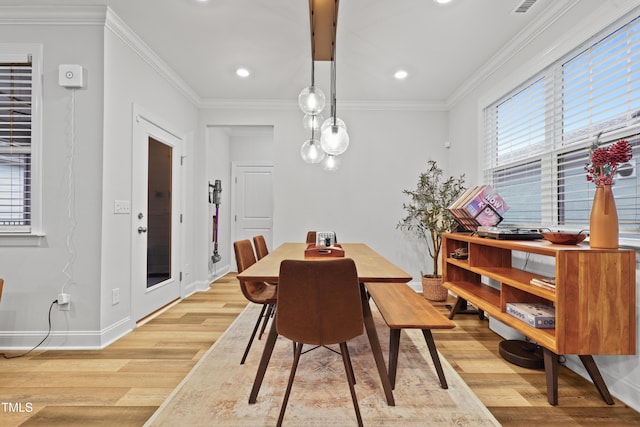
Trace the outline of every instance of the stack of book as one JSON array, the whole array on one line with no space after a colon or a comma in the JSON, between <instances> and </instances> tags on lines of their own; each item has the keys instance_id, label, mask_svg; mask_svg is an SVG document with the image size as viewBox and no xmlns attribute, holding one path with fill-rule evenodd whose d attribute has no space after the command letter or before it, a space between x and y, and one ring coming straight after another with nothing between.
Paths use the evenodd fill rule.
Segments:
<instances>
[{"instance_id":1,"label":"stack of book","mask_svg":"<svg viewBox=\"0 0 640 427\"><path fill-rule=\"evenodd\" d=\"M548 290L555 291L556 289L556 282L555 277L543 277L537 278L533 277L530 281L531 284Z\"/></svg>"},{"instance_id":2,"label":"stack of book","mask_svg":"<svg viewBox=\"0 0 640 427\"><path fill-rule=\"evenodd\" d=\"M471 231L475 231L478 226L493 227L500 223L509 207L498 193L489 185L473 186L467 190L448 208L451 213L459 224L465 229Z\"/></svg>"}]
</instances>

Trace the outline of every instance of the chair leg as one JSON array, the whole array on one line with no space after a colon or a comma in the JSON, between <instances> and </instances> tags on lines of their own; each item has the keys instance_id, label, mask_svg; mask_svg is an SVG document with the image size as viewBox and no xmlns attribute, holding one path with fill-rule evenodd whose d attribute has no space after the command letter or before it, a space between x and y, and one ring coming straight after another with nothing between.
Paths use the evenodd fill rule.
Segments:
<instances>
[{"instance_id":1,"label":"chair leg","mask_svg":"<svg viewBox=\"0 0 640 427\"><path fill-rule=\"evenodd\" d=\"M289 379L285 393L279 416L277 423L277 427L281 427L292 386L297 368L300 357L302 351L303 343L294 343L295 347L295 355L290 374Z\"/></svg>"},{"instance_id":2,"label":"chair leg","mask_svg":"<svg viewBox=\"0 0 640 427\"><path fill-rule=\"evenodd\" d=\"M359 427L363 427L363 424L357 399L354 386L353 373L352 366L346 342L342 342L344 343L340 343L340 347L347 378L354 407L358 424Z\"/></svg>"},{"instance_id":3,"label":"chair leg","mask_svg":"<svg viewBox=\"0 0 640 427\"><path fill-rule=\"evenodd\" d=\"M356 384L356 381L353 368L350 357L348 357L348 366L347 373L350 377L354 385ZM346 348L346 344L345 342L345 346Z\"/></svg>"},{"instance_id":4,"label":"chair leg","mask_svg":"<svg viewBox=\"0 0 640 427\"><path fill-rule=\"evenodd\" d=\"M264 318L258 339L261 340L263 334L266 329L267 324L269 319L274 311L274 304L269 304L265 314Z\"/></svg>"},{"instance_id":5,"label":"chair leg","mask_svg":"<svg viewBox=\"0 0 640 427\"><path fill-rule=\"evenodd\" d=\"M261 322L262 318L263 315L267 307L267 304L263 304L260 314L252 332L250 339L244 352L243 356L241 360L241 364L244 364L247 357L253 341Z\"/></svg>"}]
</instances>

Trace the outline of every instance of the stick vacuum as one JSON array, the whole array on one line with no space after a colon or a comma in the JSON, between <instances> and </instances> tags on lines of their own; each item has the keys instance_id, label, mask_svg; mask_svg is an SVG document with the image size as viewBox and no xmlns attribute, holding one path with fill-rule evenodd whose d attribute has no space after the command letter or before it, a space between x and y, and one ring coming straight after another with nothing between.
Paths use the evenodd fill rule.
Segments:
<instances>
[{"instance_id":1,"label":"stick vacuum","mask_svg":"<svg viewBox=\"0 0 640 427\"><path fill-rule=\"evenodd\" d=\"M216 206L215 210L215 214L213 217L213 233L214 251L212 257L212 261L214 264L220 261L221 257L218 251L218 229L219 207L221 199L221 195L222 189L220 180L215 180L215 183L213 187L213 202Z\"/></svg>"}]
</instances>

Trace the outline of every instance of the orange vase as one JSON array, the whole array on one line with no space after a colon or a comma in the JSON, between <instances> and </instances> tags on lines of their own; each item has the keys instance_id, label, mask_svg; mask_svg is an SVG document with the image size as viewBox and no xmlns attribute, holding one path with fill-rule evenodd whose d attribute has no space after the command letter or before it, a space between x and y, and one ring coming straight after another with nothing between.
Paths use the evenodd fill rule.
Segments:
<instances>
[{"instance_id":1,"label":"orange vase","mask_svg":"<svg viewBox=\"0 0 640 427\"><path fill-rule=\"evenodd\" d=\"M619 232L618 223L618 217L614 197L611 189L611 185L603 185L598 187L597 185L590 216L590 245L592 248L605 249L617 249Z\"/></svg>"}]
</instances>

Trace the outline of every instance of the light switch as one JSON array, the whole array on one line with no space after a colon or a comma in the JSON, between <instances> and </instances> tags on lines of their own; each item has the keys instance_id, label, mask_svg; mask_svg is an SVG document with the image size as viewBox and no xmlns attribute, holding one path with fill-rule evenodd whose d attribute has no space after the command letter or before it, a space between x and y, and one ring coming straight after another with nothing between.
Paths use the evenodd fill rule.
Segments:
<instances>
[{"instance_id":1,"label":"light switch","mask_svg":"<svg viewBox=\"0 0 640 427\"><path fill-rule=\"evenodd\" d=\"M130 214L131 210L130 201L126 200L115 200L114 203L114 213L117 214Z\"/></svg>"}]
</instances>

